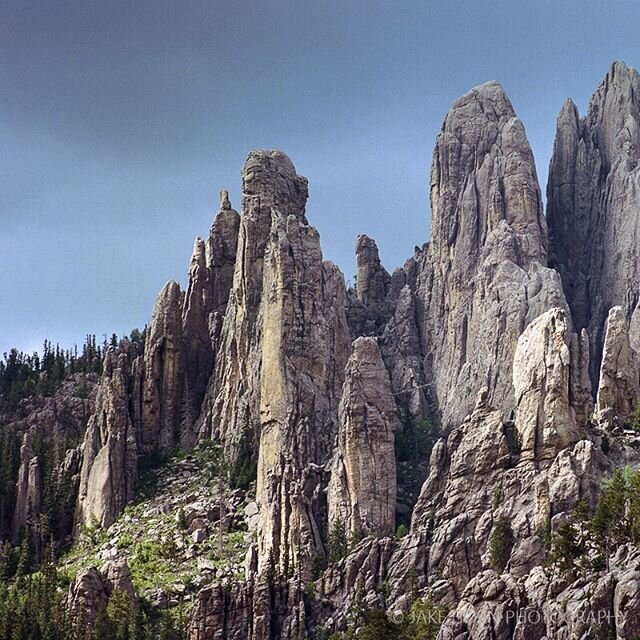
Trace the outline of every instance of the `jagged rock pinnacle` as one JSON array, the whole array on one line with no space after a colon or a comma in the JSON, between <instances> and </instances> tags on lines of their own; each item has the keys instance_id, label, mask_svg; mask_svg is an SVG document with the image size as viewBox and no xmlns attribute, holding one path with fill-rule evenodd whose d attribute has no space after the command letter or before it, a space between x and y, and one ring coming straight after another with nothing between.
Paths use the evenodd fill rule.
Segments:
<instances>
[{"instance_id":1,"label":"jagged rock pinnacle","mask_svg":"<svg viewBox=\"0 0 640 640\"><path fill-rule=\"evenodd\" d=\"M524 129L502 87L492 82L475 88L454 102L437 137L431 172L432 239L419 267L416 294L424 310L422 321L422 342L429 371L424 374L433 380L434 398L447 426L459 422L471 411L477 392L486 385L491 404L505 409L514 405L511 374L515 343L524 325L552 306L565 306L558 275L547 269L547 232L533 157Z\"/></svg>"},{"instance_id":2,"label":"jagged rock pinnacle","mask_svg":"<svg viewBox=\"0 0 640 640\"><path fill-rule=\"evenodd\" d=\"M228 191L224 190L220 191L220 210L228 210L232 208L230 203Z\"/></svg>"}]
</instances>

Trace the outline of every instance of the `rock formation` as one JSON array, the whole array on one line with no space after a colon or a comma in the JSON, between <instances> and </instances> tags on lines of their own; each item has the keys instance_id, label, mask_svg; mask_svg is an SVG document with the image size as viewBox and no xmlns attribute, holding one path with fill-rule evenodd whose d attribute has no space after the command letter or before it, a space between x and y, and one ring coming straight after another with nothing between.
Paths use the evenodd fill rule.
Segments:
<instances>
[{"instance_id":1,"label":"rock formation","mask_svg":"<svg viewBox=\"0 0 640 640\"><path fill-rule=\"evenodd\" d=\"M217 341L219 330L229 297L233 281L240 223L240 215L232 208L226 191L221 191L220 209L212 225L209 236L206 242L206 261L208 272L208 301L207 310L209 314L210 325L218 330L211 332L213 342Z\"/></svg>"},{"instance_id":2,"label":"rock formation","mask_svg":"<svg viewBox=\"0 0 640 640\"><path fill-rule=\"evenodd\" d=\"M12 525L12 534L14 542L19 540L21 533L28 522L32 522L39 513L41 505L42 479L41 467L39 458L33 454L32 443L32 434L28 432L24 434L20 452L20 465L16 490L16 501Z\"/></svg>"},{"instance_id":3,"label":"rock formation","mask_svg":"<svg viewBox=\"0 0 640 640\"><path fill-rule=\"evenodd\" d=\"M607 321L600 371L596 405L597 415L601 421L612 423L618 421L622 422L634 413L640 394L640 374L639 369L640 361L636 352L631 348L627 322L622 307L616 306L610 310Z\"/></svg>"},{"instance_id":4,"label":"rock formation","mask_svg":"<svg viewBox=\"0 0 640 640\"><path fill-rule=\"evenodd\" d=\"M560 450L575 443L578 439L575 411L570 403L571 339L569 317L563 309L555 308L536 318L519 337L513 365L513 381L517 406L515 417L516 426L520 441L522 459L534 461L539 464L549 463ZM578 368L581 363L577 362L572 365Z\"/></svg>"},{"instance_id":5,"label":"rock formation","mask_svg":"<svg viewBox=\"0 0 640 640\"><path fill-rule=\"evenodd\" d=\"M406 284L401 290L395 304L395 312L387 324L381 342L381 351L389 370L394 397L400 409L415 420L421 420L433 413L421 355L424 351L421 344L416 297L410 286Z\"/></svg>"},{"instance_id":6,"label":"rock formation","mask_svg":"<svg viewBox=\"0 0 640 640\"><path fill-rule=\"evenodd\" d=\"M338 434L338 444L332 463L328 497L330 527L343 525L347 533L355 537L371 534L380 535L391 535L395 529L396 489L396 464L394 446L394 435L397 419L396 415L397 409L390 387L390 381L376 342L373 338L358 338L353 344L352 354L347 365L340 409L340 426Z\"/></svg>"},{"instance_id":7,"label":"rock formation","mask_svg":"<svg viewBox=\"0 0 640 640\"><path fill-rule=\"evenodd\" d=\"M80 572L70 586L67 596L68 607L83 629L90 628L94 625L100 614L107 606L110 598L114 591L120 591L128 595L134 607L138 608L138 601L131 580L126 560L122 559L106 562L99 570L95 567L91 567Z\"/></svg>"},{"instance_id":8,"label":"rock formation","mask_svg":"<svg viewBox=\"0 0 640 640\"><path fill-rule=\"evenodd\" d=\"M140 506L136 524L151 522L159 553L183 557L190 584L172 594L153 588L150 597L157 607L191 601L189 640L262 640L328 636L352 623L365 607L406 613L417 596L451 608L438 640L591 638L597 629L584 619L604 611L596 637L632 638L640 631L639 553L634 529L615 553L600 555L572 582L545 565L548 544L579 510L596 507L603 482L618 466L640 467L639 436L620 427L633 413L640 398L640 345L638 209L640 75L616 62L595 95L583 120L570 102L561 111L549 183L550 269L547 230L533 158L523 128L502 88L495 81L476 87L453 104L438 136L431 169L432 239L391 275L382 266L375 241L359 235L356 246L357 284L348 293L338 267L323 260L319 234L306 220L307 183L284 152L251 151L242 170L242 216L233 210L226 191L208 237L195 241L185 293L172 281L162 289L143 339L108 349L96 393L62 402L59 397L21 404L8 421L0 398L4 465L0 488L16 502L0 502L1 534L19 544L22 530L58 499L58 514L75 504L75 532L94 523L111 530L96 556L106 565L80 571L68 592L71 614L91 625L116 589L136 598L124 555L143 553L144 545L123 526ZM201 441L182 461L157 471L158 494L113 523L134 495L140 464ZM429 450L406 481L406 434L414 436L416 451ZM175 517L180 529L164 527L166 513L188 503ZM335 554L331 532L341 528L345 542ZM65 524L54 531L59 543L70 530ZM234 549L224 568L225 541ZM94 409L86 427L78 415ZM220 537L214 562L213 528Z\"/></svg>"},{"instance_id":9,"label":"rock formation","mask_svg":"<svg viewBox=\"0 0 640 640\"><path fill-rule=\"evenodd\" d=\"M537 533L558 513L574 508L581 496L592 500L594 488L573 479L594 473L599 463L590 443L578 442L586 434L585 425L576 423L576 411L571 403L570 384L573 369L584 367L584 359L571 360L569 320L567 311L555 307L534 320L520 336L514 357L513 380L516 400L515 423L503 420L501 413L488 406L488 389L479 393L473 413L444 440L436 444L432 453L430 474L413 513L412 531L431 530L432 539L429 554L429 572L448 580L458 594L477 573L488 566L486 553L494 524L500 515L508 516L517 542L511 556L512 572L522 575L542 559L542 545ZM569 496L562 495L562 488L574 487Z\"/></svg>"},{"instance_id":10,"label":"rock formation","mask_svg":"<svg viewBox=\"0 0 640 640\"><path fill-rule=\"evenodd\" d=\"M388 294L391 281L391 277L381 264L377 246L374 240L365 235L361 235L357 237L356 250L356 288L358 299L369 307L375 307L383 305Z\"/></svg>"},{"instance_id":11,"label":"rock formation","mask_svg":"<svg viewBox=\"0 0 640 640\"><path fill-rule=\"evenodd\" d=\"M206 241L196 237L189 270L189 280L182 311L182 331L184 342L185 371L182 428L188 442L194 439L190 432L198 417L214 364L222 322L232 284L240 218L237 212L231 208L227 191L220 193L220 208Z\"/></svg>"},{"instance_id":12,"label":"rock formation","mask_svg":"<svg viewBox=\"0 0 640 640\"><path fill-rule=\"evenodd\" d=\"M437 636L438 640L452 640L456 638L468 638L472 640L516 640L554 638L599 638L615 637L624 640L632 640L636 635L640 622L640 594L638 590L639 560L637 553L624 548L614 560L611 570L602 576L594 575L588 580L567 585L564 581L551 578L540 566L533 569L529 575L517 580L508 574L499 575L491 570L480 572L467 586L454 612L448 617Z\"/></svg>"},{"instance_id":13,"label":"rock formation","mask_svg":"<svg viewBox=\"0 0 640 640\"><path fill-rule=\"evenodd\" d=\"M477 391L487 386L489 403L507 413L514 405L511 370L517 338L528 323L550 307L565 305L559 277L547 267L547 231L533 157L522 125L503 90L497 83L488 83L475 88L454 103L437 138L431 173L432 235L428 249L420 258L418 289L422 311L421 325L428 377L433 381L433 393L446 427L461 422L472 408Z\"/></svg>"},{"instance_id":14,"label":"rock formation","mask_svg":"<svg viewBox=\"0 0 640 640\"><path fill-rule=\"evenodd\" d=\"M326 483L321 466L327 461L337 425L337 406L348 350L344 282L341 274L331 263L323 263L318 234L306 221L307 179L297 175L291 161L282 152L258 151L250 153L243 169L243 205L233 283L219 339L219 357L205 398L200 421L200 436L220 438L230 465L246 465L257 456L257 500L260 507L259 570L271 556L280 568L323 555L323 524L320 514L326 510L322 485Z\"/></svg>"},{"instance_id":15,"label":"rock formation","mask_svg":"<svg viewBox=\"0 0 640 640\"><path fill-rule=\"evenodd\" d=\"M104 363L104 373L99 385L95 411L88 424L82 451L82 465L78 499L75 518L76 528L97 523L102 527L108 527L133 497L137 479L137 441L129 411L129 357L125 348L108 350Z\"/></svg>"},{"instance_id":16,"label":"rock formation","mask_svg":"<svg viewBox=\"0 0 640 640\"><path fill-rule=\"evenodd\" d=\"M272 556L280 568L302 565L308 568L323 555L325 499L323 489L326 484L322 468L330 456L332 442L337 429L337 407L348 350L348 333L344 311L344 282L341 274L331 263L323 263L317 231L296 216L290 215L286 218L274 209L271 230L264 261L264 284L261 309L262 329L260 376L260 429L257 480L257 501L261 511L258 531L259 571Z\"/></svg>"},{"instance_id":17,"label":"rock formation","mask_svg":"<svg viewBox=\"0 0 640 640\"><path fill-rule=\"evenodd\" d=\"M229 591L219 584L215 584L200 592L191 617L188 636L189 640L243 640L251 636L252 622L252 601L251 594L239 584L235 586Z\"/></svg>"},{"instance_id":18,"label":"rock formation","mask_svg":"<svg viewBox=\"0 0 640 640\"><path fill-rule=\"evenodd\" d=\"M146 337L144 359L144 373L142 393L142 418L141 449L145 454L156 450L170 451L180 442L181 404L183 397L184 373L185 361L182 331L182 293L178 284L170 280L164 287L157 298Z\"/></svg>"},{"instance_id":19,"label":"rock formation","mask_svg":"<svg viewBox=\"0 0 640 640\"><path fill-rule=\"evenodd\" d=\"M637 274L640 268L640 245L637 240L640 229L639 153L640 145L640 75L621 62L615 62L590 100L587 116L580 118L576 106L570 100L564 105L558 118L555 144L549 172L547 216L550 232L550 264L560 272L574 321L578 329L586 327L590 336L592 358L591 373L594 389L596 389L604 338L605 323L610 307L621 305L625 316L632 325L632 344L637 351L640 347L640 313L637 309L640 296Z\"/></svg>"},{"instance_id":20,"label":"rock formation","mask_svg":"<svg viewBox=\"0 0 640 640\"><path fill-rule=\"evenodd\" d=\"M220 336L220 358L208 388L199 425L200 437L222 438L228 459L235 462L243 455L256 455L259 426L259 377L262 322L259 313L263 290L263 265L272 222L272 210L287 218L292 215L306 223L305 206L308 193L306 178L297 175L294 166L286 155L280 152L255 151L250 153L243 168L242 178L243 198L233 282Z\"/></svg>"},{"instance_id":21,"label":"rock formation","mask_svg":"<svg viewBox=\"0 0 640 640\"><path fill-rule=\"evenodd\" d=\"M112 595L115 590L126 594L135 608L139 605L138 600L131 578L130 572L127 561L124 557L118 557L113 560L107 561L100 569L100 574L108 596Z\"/></svg>"},{"instance_id":22,"label":"rock formation","mask_svg":"<svg viewBox=\"0 0 640 640\"><path fill-rule=\"evenodd\" d=\"M182 418L181 429L188 430L198 417L200 406L213 368L214 352L209 324L208 274L205 243L199 236L195 241L189 268L188 287L185 294L182 316L182 332L184 344L184 414Z\"/></svg>"},{"instance_id":23,"label":"rock formation","mask_svg":"<svg viewBox=\"0 0 640 640\"><path fill-rule=\"evenodd\" d=\"M358 304L354 301L351 316L361 316L352 318L352 333L359 335L379 335L382 331L391 314L392 303L389 298L391 291L391 277L381 263L377 246L374 240L365 235L359 235L356 244L356 274L355 293Z\"/></svg>"},{"instance_id":24,"label":"rock formation","mask_svg":"<svg viewBox=\"0 0 640 640\"><path fill-rule=\"evenodd\" d=\"M93 625L101 612L106 608L108 601L108 594L99 571L94 566L79 573L69 588L69 592L67 597L69 609L76 620L78 620L85 628Z\"/></svg>"}]
</instances>

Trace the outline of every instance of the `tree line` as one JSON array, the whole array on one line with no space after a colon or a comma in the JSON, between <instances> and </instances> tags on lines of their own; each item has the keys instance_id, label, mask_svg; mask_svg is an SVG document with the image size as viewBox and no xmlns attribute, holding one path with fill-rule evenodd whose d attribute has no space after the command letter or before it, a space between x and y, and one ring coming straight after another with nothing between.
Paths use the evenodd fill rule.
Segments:
<instances>
[{"instance_id":1,"label":"tree line","mask_svg":"<svg viewBox=\"0 0 640 640\"><path fill-rule=\"evenodd\" d=\"M14 410L22 399L36 395L50 396L68 376L78 373L100 375L102 371L103 361L106 350L111 346L117 346L120 340L114 332L109 340L105 334L102 343L98 342L94 334L87 335L80 351L76 345L73 349L62 349L59 344L54 345L48 340L44 341L42 353L27 354L15 348L4 354L0 364L0 399L7 409ZM128 338L131 342L144 343L145 332L134 329Z\"/></svg>"},{"instance_id":2,"label":"tree line","mask_svg":"<svg viewBox=\"0 0 640 640\"><path fill-rule=\"evenodd\" d=\"M547 560L549 565L556 568L565 575L572 575L582 571L597 571L609 568L610 559L619 547L625 544L640 545L640 470L628 467L615 470L610 479L603 483L595 509L590 509L586 501L580 501L571 517L561 524L553 535L549 536L550 550Z\"/></svg>"},{"instance_id":3,"label":"tree line","mask_svg":"<svg viewBox=\"0 0 640 640\"><path fill-rule=\"evenodd\" d=\"M134 603L127 594L121 591L115 591L110 595L107 605L101 610L93 623L87 625L80 617L72 615L67 598L67 586L60 579L53 564L46 564L41 572L22 577L11 584L0 582L0 640L182 640L185 636L185 621L180 614L169 612L152 612L143 604Z\"/></svg>"}]
</instances>

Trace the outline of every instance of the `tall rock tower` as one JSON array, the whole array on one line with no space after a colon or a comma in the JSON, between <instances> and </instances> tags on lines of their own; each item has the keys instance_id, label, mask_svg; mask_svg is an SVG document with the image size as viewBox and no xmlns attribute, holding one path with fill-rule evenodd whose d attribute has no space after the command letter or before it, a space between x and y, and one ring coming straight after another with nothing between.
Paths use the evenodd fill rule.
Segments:
<instances>
[{"instance_id":1,"label":"tall rock tower","mask_svg":"<svg viewBox=\"0 0 640 640\"><path fill-rule=\"evenodd\" d=\"M488 390L488 404L507 411L514 406L511 372L513 357L518 337L528 323L550 307L566 305L557 273L547 268L547 232L533 156L524 129L502 87L493 81L476 87L453 103L437 138L431 173L432 239L422 258L418 283L427 379L432 380L434 394L446 425L458 424L473 408L477 393L485 386Z\"/></svg>"},{"instance_id":2,"label":"tall rock tower","mask_svg":"<svg viewBox=\"0 0 640 640\"><path fill-rule=\"evenodd\" d=\"M550 264L559 271L576 327L588 329L591 343L591 377L594 389L597 385L603 346L606 321L611 307L620 305L630 328L631 345L637 352L640 347L640 206L640 74L621 62L614 62L606 76L591 98L586 117L580 118L576 106L569 100L563 107L557 120L557 130L547 189L548 207L547 215L550 233Z\"/></svg>"}]
</instances>

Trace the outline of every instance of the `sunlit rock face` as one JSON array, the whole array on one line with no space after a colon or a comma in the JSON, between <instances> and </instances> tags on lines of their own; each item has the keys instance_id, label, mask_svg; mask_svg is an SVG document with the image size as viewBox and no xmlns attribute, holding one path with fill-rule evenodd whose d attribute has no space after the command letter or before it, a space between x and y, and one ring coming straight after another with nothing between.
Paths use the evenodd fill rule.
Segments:
<instances>
[{"instance_id":1,"label":"sunlit rock face","mask_svg":"<svg viewBox=\"0 0 640 640\"><path fill-rule=\"evenodd\" d=\"M576 413L571 404L570 394L571 368L580 366L580 361L571 363L571 341L570 320L565 310L557 308L540 315L527 327L518 340L513 367L513 379L516 402L515 420L520 442L522 459L534 461L539 465L549 464L560 450L573 444L580 438L576 418Z\"/></svg>"},{"instance_id":2,"label":"sunlit rock face","mask_svg":"<svg viewBox=\"0 0 640 640\"><path fill-rule=\"evenodd\" d=\"M98 525L105 528L111 525L129 501L133 500L137 478L138 451L136 435L129 410L129 375L130 365L129 356L124 347L116 350L109 350L104 360L104 370L98 389L95 411L88 424L83 444L79 491L75 517L76 530L78 534L82 527Z\"/></svg>"},{"instance_id":3,"label":"sunlit rock face","mask_svg":"<svg viewBox=\"0 0 640 640\"><path fill-rule=\"evenodd\" d=\"M290 158L278 151L254 151L248 156L243 169L243 210L240 220L234 278L219 338L215 370L207 390L200 421L200 436L220 439L229 464L242 464L257 457L257 501L260 511L258 535L258 567L261 572L271 559L280 570L287 571L296 566L310 567L313 562L324 557L323 541L326 536L326 497L324 493L328 479L323 467L330 457L337 426L338 405L350 343L345 311L346 293L342 275L334 265L323 261L318 232L308 224L305 214L308 181L297 174Z\"/></svg>"},{"instance_id":4,"label":"sunlit rock face","mask_svg":"<svg viewBox=\"0 0 640 640\"><path fill-rule=\"evenodd\" d=\"M630 344L628 324L622 307L616 306L610 310L607 321L600 370L596 403L596 414L599 420L612 426L615 424L620 425L634 413L640 395L639 362L638 355Z\"/></svg>"}]
</instances>

